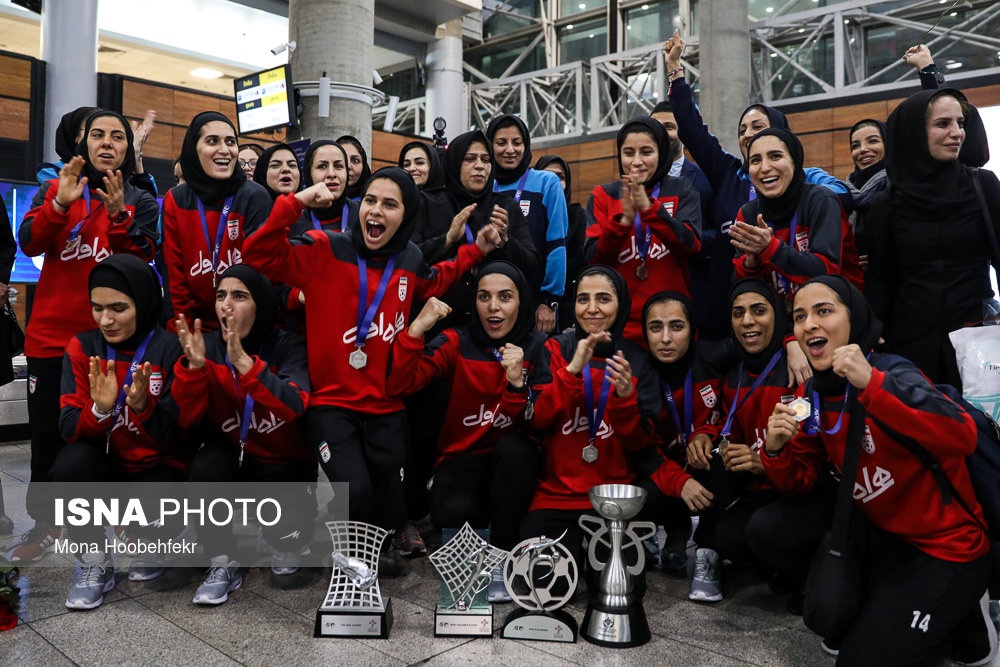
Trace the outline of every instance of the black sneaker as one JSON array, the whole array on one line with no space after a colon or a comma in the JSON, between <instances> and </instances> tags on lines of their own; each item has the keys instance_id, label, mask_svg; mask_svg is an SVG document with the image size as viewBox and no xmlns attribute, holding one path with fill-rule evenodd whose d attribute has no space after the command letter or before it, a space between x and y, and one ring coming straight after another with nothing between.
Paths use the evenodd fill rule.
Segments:
<instances>
[{"instance_id":1,"label":"black sneaker","mask_svg":"<svg viewBox=\"0 0 1000 667\"><path fill-rule=\"evenodd\" d=\"M997 653L998 643L998 634L990 614L988 593L984 593L978 604L978 612L975 618L975 622L963 622L959 627L953 639L952 659L959 665L983 665L989 663Z\"/></svg>"},{"instance_id":2,"label":"black sneaker","mask_svg":"<svg viewBox=\"0 0 1000 667\"><path fill-rule=\"evenodd\" d=\"M402 577L410 572L410 566L397 548L393 546L379 556L378 567L378 576L385 579Z\"/></svg>"}]
</instances>

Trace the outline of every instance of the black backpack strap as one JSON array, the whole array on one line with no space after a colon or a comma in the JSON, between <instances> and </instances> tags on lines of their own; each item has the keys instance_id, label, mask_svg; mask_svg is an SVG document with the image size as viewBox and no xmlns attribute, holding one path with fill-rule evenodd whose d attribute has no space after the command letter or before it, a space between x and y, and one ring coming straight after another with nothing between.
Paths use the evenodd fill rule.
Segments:
<instances>
[{"instance_id":1,"label":"black backpack strap","mask_svg":"<svg viewBox=\"0 0 1000 667\"><path fill-rule=\"evenodd\" d=\"M1000 244L998 244L996 230L993 223L988 203L984 195L981 183L980 168L972 168L972 180L975 191L981 207L986 229L990 244L990 254L991 262L996 270L1000 273Z\"/></svg>"},{"instance_id":2,"label":"black backpack strap","mask_svg":"<svg viewBox=\"0 0 1000 667\"><path fill-rule=\"evenodd\" d=\"M867 413L852 387L848 394L850 405L850 418L840 480L837 491L829 549L831 553L843 554L847 547L849 524L861 447ZM822 406L816 406L820 411Z\"/></svg>"}]
</instances>

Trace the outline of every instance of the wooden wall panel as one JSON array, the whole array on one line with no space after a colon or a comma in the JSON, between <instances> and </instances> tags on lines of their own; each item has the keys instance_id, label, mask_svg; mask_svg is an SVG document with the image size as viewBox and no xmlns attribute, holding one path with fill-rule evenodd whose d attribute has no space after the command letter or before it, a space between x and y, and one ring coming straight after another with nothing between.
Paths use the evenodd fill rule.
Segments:
<instances>
[{"instance_id":1,"label":"wooden wall panel","mask_svg":"<svg viewBox=\"0 0 1000 667\"><path fill-rule=\"evenodd\" d=\"M29 141L30 117L30 103L25 100L17 100L0 97L0 135L4 138L25 141Z\"/></svg>"},{"instance_id":2,"label":"wooden wall panel","mask_svg":"<svg viewBox=\"0 0 1000 667\"><path fill-rule=\"evenodd\" d=\"M0 56L0 96L11 97L26 100L30 99L31 85L31 62L25 59L5 56Z\"/></svg>"}]
</instances>

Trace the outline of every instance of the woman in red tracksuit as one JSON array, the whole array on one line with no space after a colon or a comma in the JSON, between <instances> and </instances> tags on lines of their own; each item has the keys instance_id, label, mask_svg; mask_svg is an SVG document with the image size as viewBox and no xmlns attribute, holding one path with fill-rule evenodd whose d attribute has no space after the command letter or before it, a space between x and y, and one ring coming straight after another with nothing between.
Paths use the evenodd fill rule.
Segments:
<instances>
[{"instance_id":1,"label":"woman in red tracksuit","mask_svg":"<svg viewBox=\"0 0 1000 667\"><path fill-rule=\"evenodd\" d=\"M350 483L350 519L377 524L391 531L402 528L406 520L402 475L407 437L402 401L387 394L386 382L392 340L406 328L413 299L440 295L496 245L500 237L494 226L483 227L475 243L463 245L456 260L427 267L418 248L409 241L420 197L410 175L397 168L383 168L370 178L362 198L358 222L345 233L314 230L290 243L287 231L307 207L327 208L334 198L326 184L318 183L298 193L279 197L266 224L249 240L246 249L247 262L271 278L301 289L307 295L306 324L310 332L307 349L312 390L306 424L312 445L330 481ZM398 569L402 565L390 554Z\"/></svg>"},{"instance_id":2,"label":"woman in red tracksuit","mask_svg":"<svg viewBox=\"0 0 1000 667\"><path fill-rule=\"evenodd\" d=\"M852 529L864 585L862 608L845 637L824 638L828 650L839 644L838 665L937 664L949 656L963 664L985 664L997 650L996 630L989 618L987 588L992 566L982 511L975 497L964 458L975 450L977 433L972 417L934 388L917 367L902 358L869 353L882 328L863 296L842 276L824 276L809 281L796 293L793 314L795 334L815 371L809 392L802 388L798 394L811 402L812 411L803 422L795 421L793 408L777 403L768 424L763 467L776 486L784 492L800 492L813 486L828 462L837 468L843 464L851 411L848 407L854 393L867 412L855 482ZM932 454L963 502L946 502L931 470L897 440L909 437Z\"/></svg>"},{"instance_id":3,"label":"woman in red tracksuit","mask_svg":"<svg viewBox=\"0 0 1000 667\"><path fill-rule=\"evenodd\" d=\"M594 512L587 493L599 484L638 484L648 491L642 516L659 519L664 512L664 495L660 488L674 488L674 477L683 476L679 468L664 472L664 480L650 481L663 462L654 444L654 432L660 409L656 375L651 368L648 353L621 336L631 307L625 280L612 268L595 264L582 271L577 282L575 331L550 338L544 346L552 382L531 388L537 395L530 424L542 433L542 469L530 510L521 525L521 537L556 536L569 531L563 542L579 563L583 563L583 532L577 522L581 515ZM501 409L504 414L522 414L527 404L527 394L507 387Z\"/></svg>"},{"instance_id":4,"label":"woman in red tracksuit","mask_svg":"<svg viewBox=\"0 0 1000 667\"><path fill-rule=\"evenodd\" d=\"M668 176L672 153L669 137L661 124L650 117L637 117L626 122L617 135L617 150L621 180L595 187L587 207L588 216L592 223L587 231L588 247L594 263L611 266L623 276L634 302L625 329L625 338L644 347L641 313L642 306L651 295L661 290L674 290L687 295L691 293L687 261L700 250L701 211L698 194L687 180Z\"/></svg>"},{"instance_id":5,"label":"woman in red tracksuit","mask_svg":"<svg viewBox=\"0 0 1000 667\"><path fill-rule=\"evenodd\" d=\"M64 353L60 427L67 444L56 457L50 472L52 482L178 482L184 479L189 454L177 444L178 409L171 397L172 368L181 351L175 337L156 325L162 307L160 283L151 266L137 257L116 253L93 268L88 281L93 321L99 326L71 338ZM103 603L103 595L114 586L114 568L110 556L103 550L84 552L74 585L67 596L66 607L73 609L92 609ZM72 526L68 527L69 539L80 543L105 544L103 526ZM164 567L134 559L128 576L132 580L150 580L162 573ZM135 535L153 538L164 531L162 527L136 527Z\"/></svg>"},{"instance_id":6,"label":"woman in red tracksuit","mask_svg":"<svg viewBox=\"0 0 1000 667\"><path fill-rule=\"evenodd\" d=\"M75 156L62 167L58 178L43 183L17 232L20 247L27 256L45 256L26 333L25 351L29 384L27 399L31 437L31 482L45 482L56 455L65 444L59 433L59 401L63 354L71 337L94 326L85 285L91 269L113 253L126 253L151 261L156 251L158 208L154 198L129 182L136 165L130 123L119 114L100 110L87 119ZM52 528L52 508L42 506L35 498L36 485L29 485L26 502L28 511L37 523L6 556L13 561L34 561L50 548L59 531Z\"/></svg>"},{"instance_id":7,"label":"woman in red tracksuit","mask_svg":"<svg viewBox=\"0 0 1000 667\"><path fill-rule=\"evenodd\" d=\"M523 424L517 415L507 415L499 408L505 386L524 391L527 379L538 364L546 336L534 331L534 310L530 287L523 274L510 263L496 259L477 272L476 315L468 325L444 331L424 347L424 334L451 310L440 300L430 299L404 335L397 336L388 387L391 394L411 395L436 379L447 378L449 387L442 428L439 436L431 492L431 516L436 526L459 529L467 520L474 527L490 527L490 542L506 551L517 545L519 524L530 503L537 475L537 444L523 433Z\"/></svg>"},{"instance_id":8,"label":"woman in red tracksuit","mask_svg":"<svg viewBox=\"0 0 1000 667\"><path fill-rule=\"evenodd\" d=\"M308 446L299 420L308 405L309 384L305 344L293 334L273 328L277 317L275 292L268 279L243 263L227 269L220 278L215 301L220 330L202 334L200 320L194 320L192 331L181 316L175 324L185 353L175 364L174 397L181 411L181 427L200 428L198 440L204 443L192 457L188 478L189 482L317 482L315 456ZM305 576L296 576L311 540L316 509L315 497L303 483L300 496L288 497L281 520L261 531L272 551L271 581L280 588L292 588L307 583ZM231 527L204 526L199 528L199 540L213 564L205 584L194 596L195 604L221 604L241 582Z\"/></svg>"},{"instance_id":9,"label":"woman in red tracksuit","mask_svg":"<svg viewBox=\"0 0 1000 667\"><path fill-rule=\"evenodd\" d=\"M264 187L247 178L237 161L237 132L229 119L217 112L206 111L198 114L187 127L179 159L185 181L169 191L163 200L163 231L162 250L173 315L201 319L205 330L214 330L219 327L215 317L215 293L219 275L230 266L243 262L243 246L246 240L266 219L271 207L271 197ZM171 318L167 325L172 331L176 320Z\"/></svg>"},{"instance_id":10,"label":"woman in red tracksuit","mask_svg":"<svg viewBox=\"0 0 1000 667\"><path fill-rule=\"evenodd\" d=\"M758 196L742 206L729 232L732 243L738 252L734 260L736 275L740 277L757 277L773 284L789 303L795 290L809 278L824 274L842 274L861 290L863 286L863 276L849 219L836 195L826 188L806 183L801 142L789 130L769 128L756 133L748 143L748 171Z\"/></svg>"}]
</instances>

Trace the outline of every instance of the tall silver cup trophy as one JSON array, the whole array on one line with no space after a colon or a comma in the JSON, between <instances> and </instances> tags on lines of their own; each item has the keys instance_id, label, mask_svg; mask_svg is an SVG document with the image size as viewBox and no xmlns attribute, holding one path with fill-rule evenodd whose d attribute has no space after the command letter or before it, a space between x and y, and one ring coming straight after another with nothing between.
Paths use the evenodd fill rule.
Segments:
<instances>
[{"instance_id":1,"label":"tall silver cup trophy","mask_svg":"<svg viewBox=\"0 0 1000 667\"><path fill-rule=\"evenodd\" d=\"M642 541L657 532L654 523L629 521L641 511L646 499L646 492L639 487L625 484L608 484L593 487L589 492L590 502L601 518L588 515L580 516L579 525L589 534L588 561L592 571L599 574L596 590L591 591L582 624L580 634L590 642L604 647L623 648L638 646L648 642L651 637L641 598L634 590L634 578L643 572L645 559Z\"/></svg>"}]
</instances>

